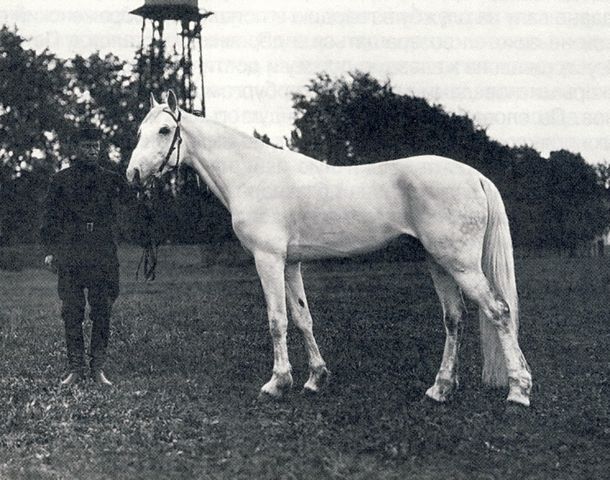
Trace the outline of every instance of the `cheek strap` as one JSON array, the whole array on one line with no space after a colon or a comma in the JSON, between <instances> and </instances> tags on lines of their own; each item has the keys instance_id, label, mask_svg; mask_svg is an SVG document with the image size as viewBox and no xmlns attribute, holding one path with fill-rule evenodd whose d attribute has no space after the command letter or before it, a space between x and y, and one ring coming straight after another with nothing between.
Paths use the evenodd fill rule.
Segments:
<instances>
[{"instance_id":1,"label":"cheek strap","mask_svg":"<svg viewBox=\"0 0 610 480\"><path fill-rule=\"evenodd\" d=\"M169 114L176 123L174 134L170 147L165 157L158 170L158 173L161 173L168 163L170 159L173 152L177 149L177 157L175 165L173 166L173 170L175 170L179 167L180 157L180 147L182 142L180 121L181 119L181 113L178 108L178 112L177 116L173 114L170 110L163 110L163 112Z\"/></svg>"}]
</instances>

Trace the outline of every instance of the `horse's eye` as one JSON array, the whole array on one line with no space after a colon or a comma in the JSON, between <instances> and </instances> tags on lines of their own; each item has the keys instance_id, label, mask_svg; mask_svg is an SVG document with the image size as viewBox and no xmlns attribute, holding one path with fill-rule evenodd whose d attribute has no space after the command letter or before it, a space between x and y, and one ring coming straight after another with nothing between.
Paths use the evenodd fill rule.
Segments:
<instances>
[{"instance_id":1,"label":"horse's eye","mask_svg":"<svg viewBox=\"0 0 610 480\"><path fill-rule=\"evenodd\" d=\"M165 126L159 130L159 134L164 135L166 135L170 133L170 131L169 127Z\"/></svg>"}]
</instances>

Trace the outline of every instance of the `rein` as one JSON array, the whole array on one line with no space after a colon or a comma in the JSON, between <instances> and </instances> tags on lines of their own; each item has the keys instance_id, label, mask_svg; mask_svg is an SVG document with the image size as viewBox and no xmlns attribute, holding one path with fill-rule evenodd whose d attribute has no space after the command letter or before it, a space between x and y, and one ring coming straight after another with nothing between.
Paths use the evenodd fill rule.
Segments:
<instances>
[{"instance_id":1,"label":"rein","mask_svg":"<svg viewBox=\"0 0 610 480\"><path fill-rule=\"evenodd\" d=\"M148 196L143 187L140 187L137 196L138 203L137 204L138 215L137 216L139 223L137 231L138 235L138 242L142 249L142 253L137 267L135 277L138 282L141 268L145 281L154 281L156 276L157 257L162 235L155 220L154 212L160 195L159 190L160 187L156 181L150 191Z\"/></svg>"},{"instance_id":2,"label":"rein","mask_svg":"<svg viewBox=\"0 0 610 480\"><path fill-rule=\"evenodd\" d=\"M156 271L158 251L161 240L159 232L155 231L155 204L158 199L160 186L158 182L155 182L150 196L147 200L144 190L140 190L138 194L139 203L138 207L141 211L140 215L141 219L144 224L141 229L140 244L143 250L136 271L136 282L139 278L141 268L145 281L154 281L156 277ZM174 150L178 151L175 165L172 167L172 171L176 171L179 167L180 163L180 149L182 141L180 119L181 121L181 113L178 108L176 116L172 111L164 109L163 111L172 117L176 124L173 138L169 149L163 161L158 169L158 173L162 172L169 162Z\"/></svg>"},{"instance_id":3,"label":"rein","mask_svg":"<svg viewBox=\"0 0 610 480\"><path fill-rule=\"evenodd\" d=\"M136 272L136 281L140 280L139 279L139 275L140 269L143 265L143 273L145 281L154 281L156 277L157 256L158 252L158 245L152 245L143 247L142 254L139 261Z\"/></svg>"},{"instance_id":4,"label":"rein","mask_svg":"<svg viewBox=\"0 0 610 480\"><path fill-rule=\"evenodd\" d=\"M173 138L169 149L165 157L158 170L159 173L161 173L168 163L174 150L177 148L177 157L176 162L173 168L174 171L179 167L180 157L180 147L182 142L180 121L181 119L181 113L179 109L176 117L170 110L165 110L164 108L163 112L169 114L176 123L176 126Z\"/></svg>"}]
</instances>

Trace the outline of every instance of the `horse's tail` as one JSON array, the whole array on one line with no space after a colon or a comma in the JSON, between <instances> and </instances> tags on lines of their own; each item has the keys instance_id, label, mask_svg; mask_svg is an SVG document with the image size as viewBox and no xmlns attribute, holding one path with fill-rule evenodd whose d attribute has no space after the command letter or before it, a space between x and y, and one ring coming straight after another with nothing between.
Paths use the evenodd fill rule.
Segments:
<instances>
[{"instance_id":1,"label":"horse's tail","mask_svg":"<svg viewBox=\"0 0 610 480\"><path fill-rule=\"evenodd\" d=\"M513 249L508 220L503 202L497 187L488 179L482 176L481 184L487 198L488 210L488 221L484 241L482 257L482 269L490 284L492 291L506 302L510 310L510 331L517 335L518 329L518 297L516 285L514 266ZM496 328L484 314L479 309L479 317L483 362L482 380L484 384L492 386L504 386L508 384L508 374L505 360Z\"/></svg>"}]
</instances>

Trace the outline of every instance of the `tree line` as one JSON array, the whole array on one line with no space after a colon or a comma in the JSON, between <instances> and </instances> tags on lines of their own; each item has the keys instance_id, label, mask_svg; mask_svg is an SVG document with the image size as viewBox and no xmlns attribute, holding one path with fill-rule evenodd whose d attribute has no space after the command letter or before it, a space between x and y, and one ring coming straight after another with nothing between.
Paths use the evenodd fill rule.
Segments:
<instances>
[{"instance_id":1,"label":"tree line","mask_svg":"<svg viewBox=\"0 0 610 480\"><path fill-rule=\"evenodd\" d=\"M321 72L291 98L296 120L284 146L333 165L356 165L421 154L445 155L473 166L495 182L505 199L516 246L528 248L554 248L573 252L610 225L610 167L606 164L590 165L579 154L564 150L554 151L546 159L531 146L506 146L492 139L467 116L446 112L441 105L430 104L425 98L395 93L390 81L381 82L367 73L355 71L337 79ZM183 65L175 53L151 56L148 51L138 50L131 62L97 52L85 57L78 55L68 59L61 59L48 50L38 52L27 48L25 40L16 30L3 26L0 34L0 243L36 243L42 203L50 176L73 156L74 135L83 124L93 124L100 128L107 157L104 161L106 167L123 172L137 138L137 129L148 109L148 96L151 91L156 94L169 88L179 89ZM157 226L163 240L178 243L222 243L233 238L228 213L191 171L185 169L160 185L156 196ZM123 211L120 217L123 240L134 240L130 235L131 212ZM253 136L270 145L269 136L254 131Z\"/></svg>"},{"instance_id":2,"label":"tree line","mask_svg":"<svg viewBox=\"0 0 610 480\"><path fill-rule=\"evenodd\" d=\"M367 73L355 72L336 79L321 73L309 82L304 93L295 93L292 98L296 116L290 140L291 148L334 165L351 165L424 154L436 154L450 157L472 166L490 178L498 187L504 198L512 229L514 242L517 246L535 249L550 248L573 253L610 226L610 169L608 164L591 165L579 154L563 149L551 152L547 159L531 146L507 146L489 138L484 128L478 126L467 116L446 112L441 105L431 105L425 98L395 93L389 81L381 82Z\"/></svg>"}]
</instances>

